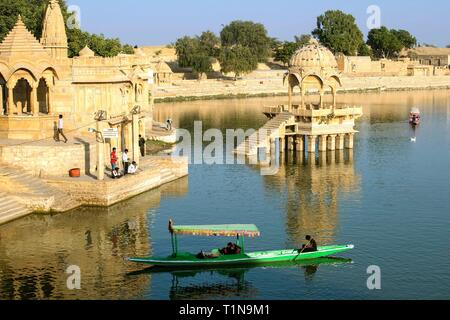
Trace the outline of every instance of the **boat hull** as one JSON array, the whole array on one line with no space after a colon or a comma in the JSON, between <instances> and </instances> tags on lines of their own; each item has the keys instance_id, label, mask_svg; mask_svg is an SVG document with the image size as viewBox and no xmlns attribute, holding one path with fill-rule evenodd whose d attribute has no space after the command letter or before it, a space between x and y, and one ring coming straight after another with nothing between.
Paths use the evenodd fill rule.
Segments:
<instances>
[{"instance_id":1,"label":"boat hull","mask_svg":"<svg viewBox=\"0 0 450 320\"><path fill-rule=\"evenodd\" d=\"M224 255L216 258L208 259L201 259L192 254L186 253L180 253L175 256L171 256L164 258L155 258L151 257L143 258L131 258L127 260L131 262L155 266L172 268L225 266L231 266L244 265L248 266L276 262L294 262L312 260L346 252L355 248L352 244L345 246L329 246L319 247L317 252L305 253L299 254L297 249L289 250L265 251L249 253L241 255Z\"/></svg>"}]
</instances>

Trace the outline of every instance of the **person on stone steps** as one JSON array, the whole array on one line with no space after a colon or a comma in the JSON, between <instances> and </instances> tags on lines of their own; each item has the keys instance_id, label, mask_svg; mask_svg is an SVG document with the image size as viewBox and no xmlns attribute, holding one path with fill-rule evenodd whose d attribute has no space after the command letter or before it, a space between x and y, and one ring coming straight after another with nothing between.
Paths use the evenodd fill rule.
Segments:
<instances>
[{"instance_id":1,"label":"person on stone steps","mask_svg":"<svg viewBox=\"0 0 450 320\"><path fill-rule=\"evenodd\" d=\"M64 127L63 115L59 115L57 131L57 139L58 143L60 140L60 136L61 136L65 139L64 143L67 143L68 141L68 140L63 131Z\"/></svg>"},{"instance_id":2,"label":"person on stone steps","mask_svg":"<svg viewBox=\"0 0 450 320\"><path fill-rule=\"evenodd\" d=\"M122 160L124 169L124 176L128 174L129 165L130 165L128 154L129 150L127 149L126 148L122 156Z\"/></svg>"}]
</instances>

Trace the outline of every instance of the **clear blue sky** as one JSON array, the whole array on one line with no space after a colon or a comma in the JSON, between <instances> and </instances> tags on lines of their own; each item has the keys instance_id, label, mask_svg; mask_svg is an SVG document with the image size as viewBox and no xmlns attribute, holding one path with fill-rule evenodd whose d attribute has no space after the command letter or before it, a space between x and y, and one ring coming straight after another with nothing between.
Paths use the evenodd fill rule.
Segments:
<instances>
[{"instance_id":1,"label":"clear blue sky","mask_svg":"<svg viewBox=\"0 0 450 320\"><path fill-rule=\"evenodd\" d=\"M441 46L450 45L450 0L430 0L426 1L408 0L295 0L142 0L113 1L109 0L67 0L67 3L79 6L81 10L81 25L84 30L95 33L102 33L109 37L118 37L124 42L134 45L151 45L168 44L185 35L195 35L207 30L219 33L222 25L237 19L254 21L263 23L269 31L269 35L284 40L292 40L294 35L311 32L315 25L316 17L329 9L340 9L355 16L360 29L367 35L366 23L368 16L366 12L369 5L378 5L381 9L381 23L390 28L403 28L413 33L420 43L426 42Z\"/></svg>"}]
</instances>

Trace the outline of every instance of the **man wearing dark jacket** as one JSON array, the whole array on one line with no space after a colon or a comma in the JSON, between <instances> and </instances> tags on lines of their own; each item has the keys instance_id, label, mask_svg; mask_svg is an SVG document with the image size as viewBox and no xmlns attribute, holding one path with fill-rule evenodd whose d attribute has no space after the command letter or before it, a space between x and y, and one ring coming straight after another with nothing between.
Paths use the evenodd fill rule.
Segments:
<instances>
[{"instance_id":1,"label":"man wearing dark jacket","mask_svg":"<svg viewBox=\"0 0 450 320\"><path fill-rule=\"evenodd\" d=\"M139 145L142 158L143 157L145 157L145 153L146 141L142 136L143 135L139 135Z\"/></svg>"}]
</instances>

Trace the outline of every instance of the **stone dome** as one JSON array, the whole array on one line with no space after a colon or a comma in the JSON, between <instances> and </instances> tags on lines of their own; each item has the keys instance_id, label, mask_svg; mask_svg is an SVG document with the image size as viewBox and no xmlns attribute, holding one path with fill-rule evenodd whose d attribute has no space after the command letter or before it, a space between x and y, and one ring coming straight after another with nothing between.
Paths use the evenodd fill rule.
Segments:
<instances>
[{"instance_id":1,"label":"stone dome","mask_svg":"<svg viewBox=\"0 0 450 320\"><path fill-rule=\"evenodd\" d=\"M292 57L290 61L290 67L297 69L318 69L316 68L325 69L337 69L338 67L336 59L332 52L329 49L322 45L315 39L311 39L309 44L297 50Z\"/></svg>"}]
</instances>

